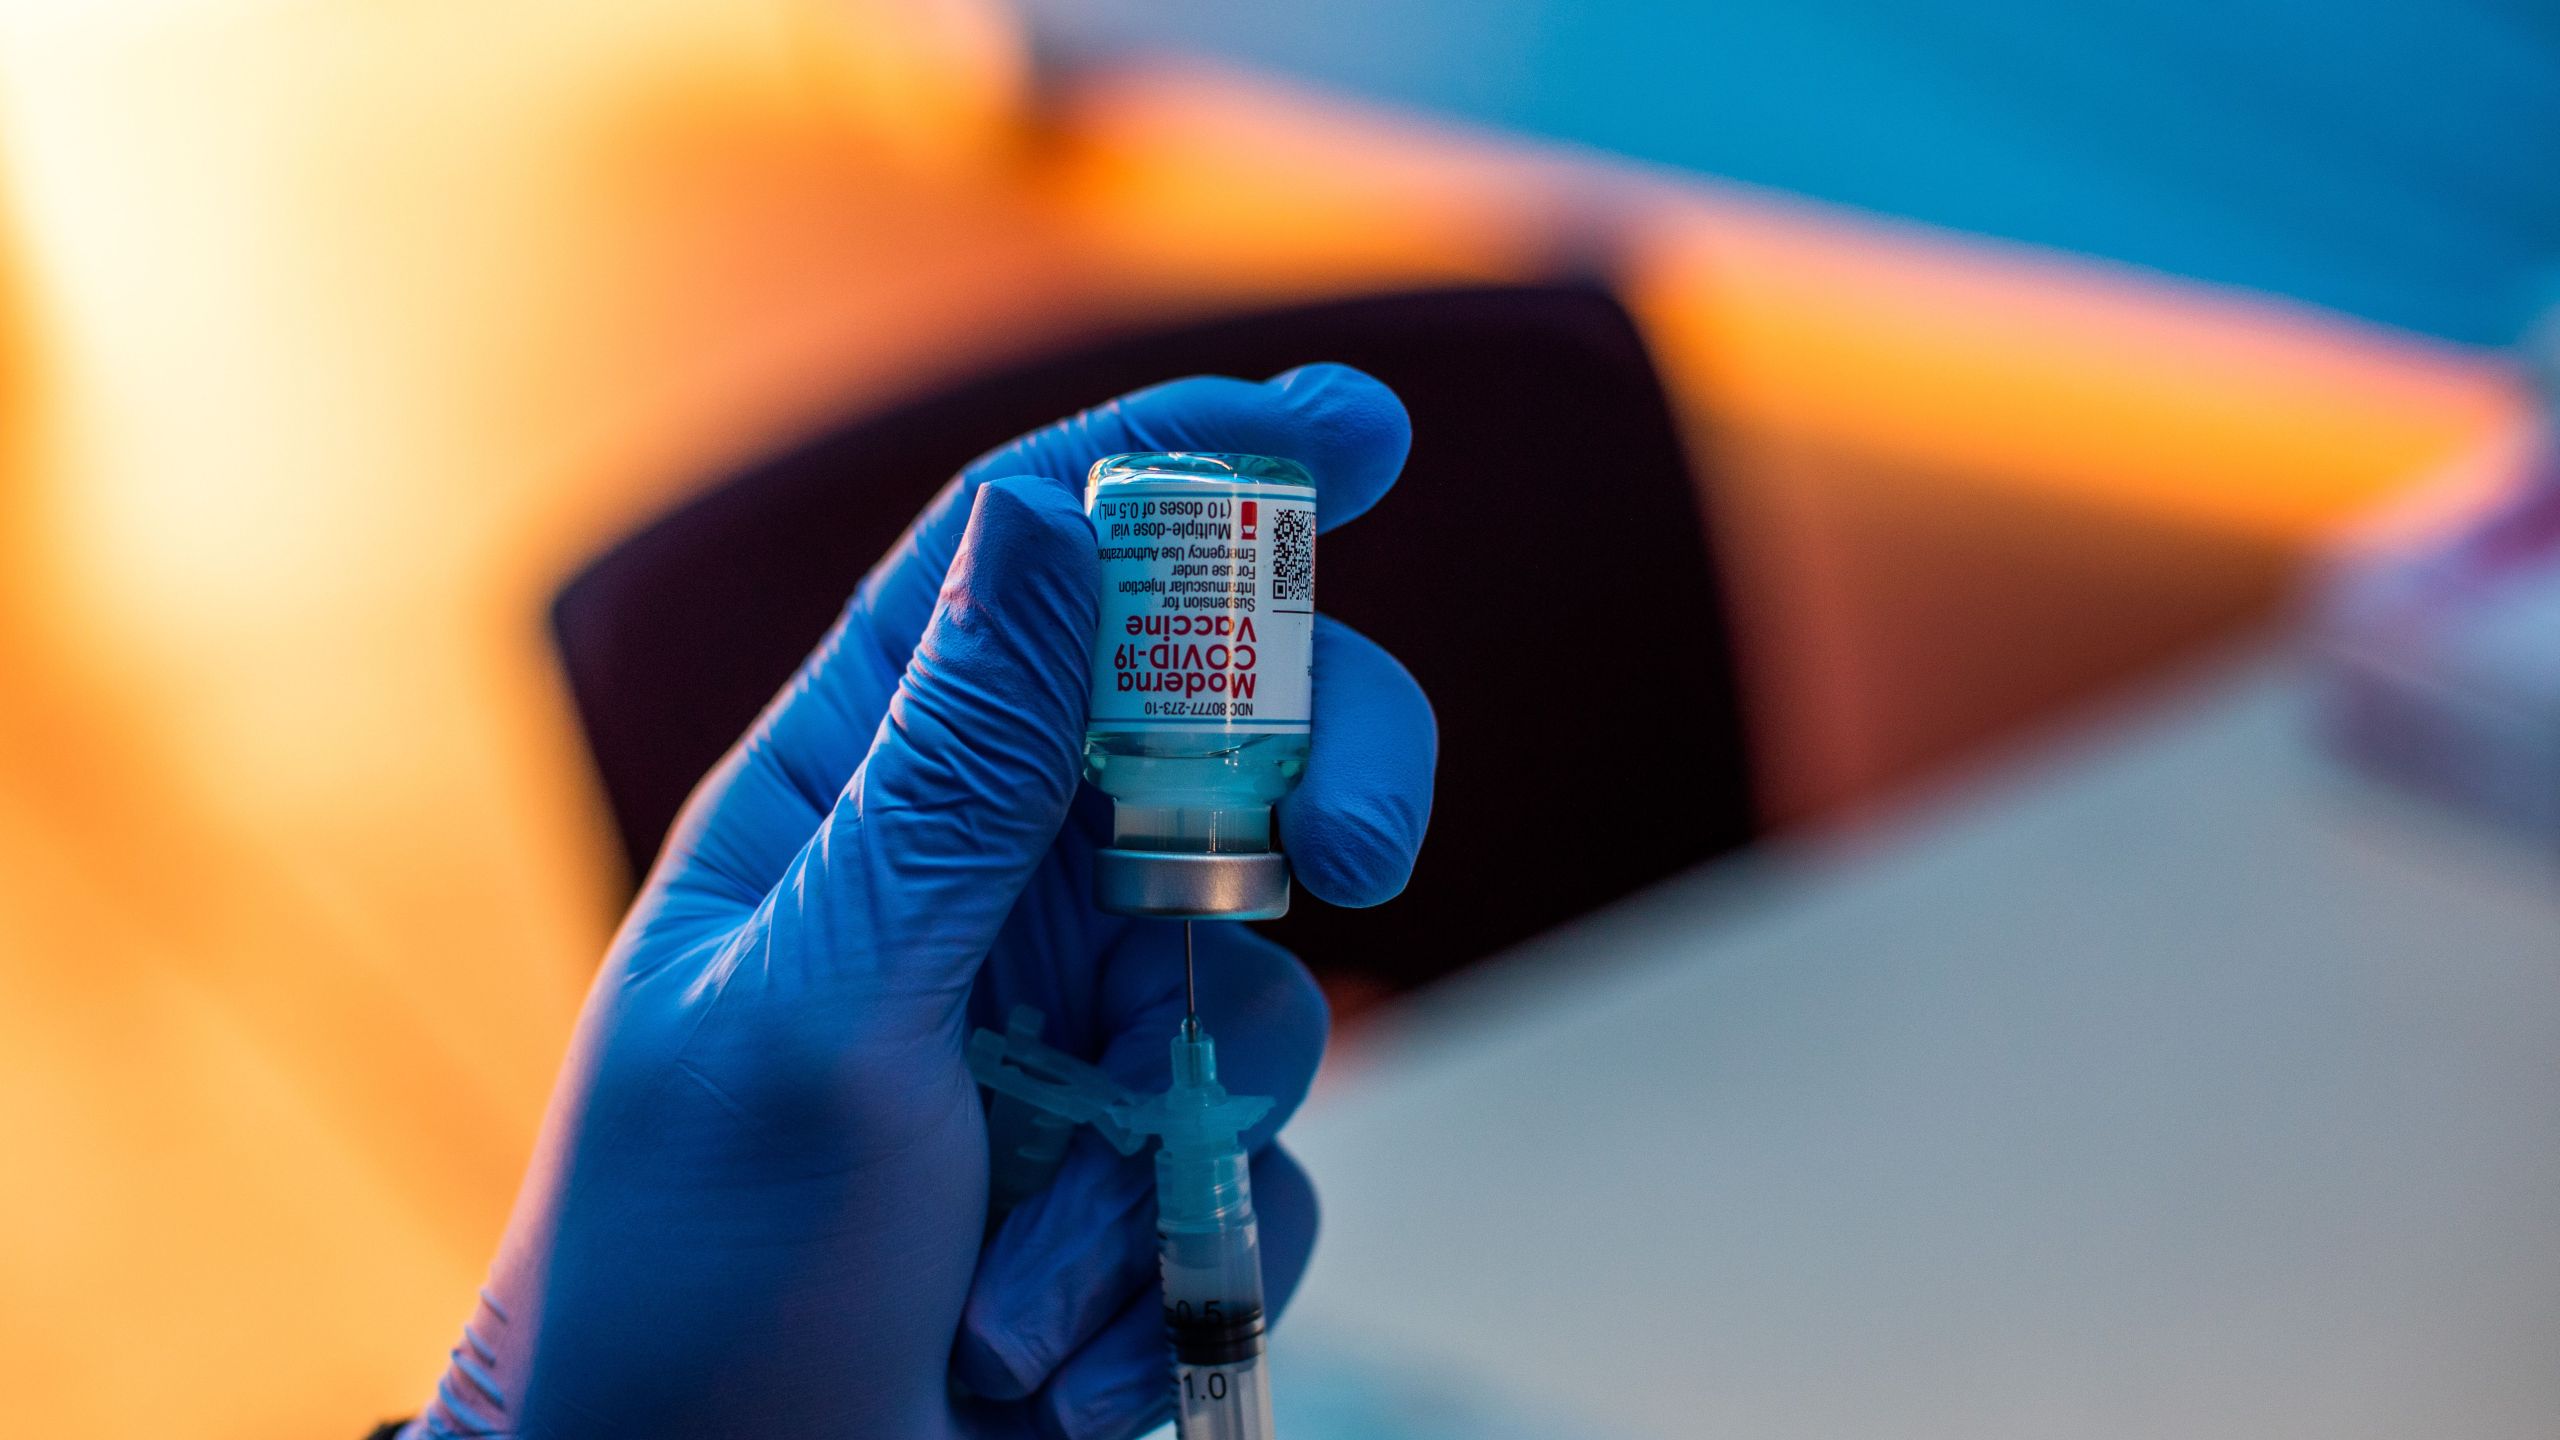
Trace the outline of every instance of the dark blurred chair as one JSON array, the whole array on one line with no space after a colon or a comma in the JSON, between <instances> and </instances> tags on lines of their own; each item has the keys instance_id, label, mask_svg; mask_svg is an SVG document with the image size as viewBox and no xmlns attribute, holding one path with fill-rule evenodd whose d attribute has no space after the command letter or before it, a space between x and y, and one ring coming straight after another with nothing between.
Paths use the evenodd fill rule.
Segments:
<instances>
[{"instance_id":1,"label":"dark blurred chair","mask_svg":"<svg viewBox=\"0 0 2560 1440\"><path fill-rule=\"evenodd\" d=\"M1359 299L1121 338L976 381L883 415L853 419L725 481L616 546L567 585L553 611L558 645L634 875L645 869L688 791L794 669L867 568L954 469L998 441L1134 387L1200 371L1262 377L1318 358L1348 362L1385 379L1410 406L1416 438L1407 475L1386 502L1320 545L1319 602L1402 657L1435 701L1443 745L1432 834L1409 892L1380 910L1344 913L1306 898L1270 930L1334 979L1401 989L1431 979L1746 841L1753 829L1721 603L1691 475L1649 358L1628 315L1604 290L1568 286L1465 290Z\"/></svg>"}]
</instances>

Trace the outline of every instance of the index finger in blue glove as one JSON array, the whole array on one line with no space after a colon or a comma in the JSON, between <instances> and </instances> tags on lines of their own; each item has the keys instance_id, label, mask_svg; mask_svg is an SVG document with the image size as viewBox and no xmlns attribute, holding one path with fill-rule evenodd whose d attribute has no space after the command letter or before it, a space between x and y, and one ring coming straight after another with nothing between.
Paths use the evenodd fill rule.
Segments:
<instances>
[{"instance_id":1,"label":"index finger in blue glove","mask_svg":"<svg viewBox=\"0 0 2560 1440\"><path fill-rule=\"evenodd\" d=\"M740 774L719 807L766 806L728 827L726 813L687 822L685 844L729 888L768 887L747 901L763 910L748 947L730 946L711 962L730 971L752 965L767 980L852 966L898 967L898 989L962 996L1032 869L1050 851L1075 790L1099 567L1089 525L1079 504L1035 477L1012 477L983 487L929 625L873 728L819 818L791 825L779 793ZM796 852L772 879L740 875L737 851L755 836L792 837ZM822 673L806 672L777 705L825 707ZM746 768L772 741L761 729L744 742ZM679 875L675 890L708 888Z\"/></svg>"}]
</instances>

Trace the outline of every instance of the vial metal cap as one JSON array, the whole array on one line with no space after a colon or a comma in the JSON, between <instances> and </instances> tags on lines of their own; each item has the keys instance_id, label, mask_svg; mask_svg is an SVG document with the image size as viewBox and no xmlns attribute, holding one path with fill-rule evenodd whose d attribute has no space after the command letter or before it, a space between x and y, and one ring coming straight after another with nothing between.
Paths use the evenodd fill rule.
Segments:
<instances>
[{"instance_id":1,"label":"vial metal cap","mask_svg":"<svg viewBox=\"0 0 2560 1440\"><path fill-rule=\"evenodd\" d=\"M1117 914L1172 919L1273 920L1287 914L1290 896L1290 876L1285 856L1277 851L1209 853L1104 848L1095 853L1095 901L1102 910Z\"/></svg>"}]
</instances>

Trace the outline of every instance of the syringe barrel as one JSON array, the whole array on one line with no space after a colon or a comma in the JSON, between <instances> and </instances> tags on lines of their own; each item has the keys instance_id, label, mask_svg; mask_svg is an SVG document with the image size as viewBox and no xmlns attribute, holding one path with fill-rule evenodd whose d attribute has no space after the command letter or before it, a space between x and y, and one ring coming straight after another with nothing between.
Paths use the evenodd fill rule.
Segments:
<instances>
[{"instance_id":1,"label":"syringe barrel","mask_svg":"<svg viewBox=\"0 0 2560 1440\"><path fill-rule=\"evenodd\" d=\"M1271 1440L1273 1424L1264 1349L1265 1314L1258 1241L1245 1156L1239 1151L1205 1159L1179 1158L1158 1152L1159 1231L1166 1324L1172 1351L1178 1435L1183 1440Z\"/></svg>"}]
</instances>

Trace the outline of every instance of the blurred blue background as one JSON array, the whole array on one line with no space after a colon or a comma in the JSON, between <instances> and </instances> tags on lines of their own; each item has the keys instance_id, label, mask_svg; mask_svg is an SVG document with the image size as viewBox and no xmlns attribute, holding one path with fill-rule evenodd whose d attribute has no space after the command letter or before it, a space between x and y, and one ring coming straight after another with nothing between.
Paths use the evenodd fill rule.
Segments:
<instances>
[{"instance_id":1,"label":"blurred blue background","mask_svg":"<svg viewBox=\"0 0 2560 1440\"><path fill-rule=\"evenodd\" d=\"M2225 0L2158 0L2080 5L1966 0L1916 7L1767 0L1709 5L1609 0L1303 0L1288 4L1176 3L1172 0L1032 0L1050 40L1068 49L1144 46L1215 54L1366 97L1963 230L2086 253L2200 279L2272 292L2456 341L2495 345L2513 337L2535 274L2560 256L2560 8L2524 0Z\"/></svg>"}]
</instances>

